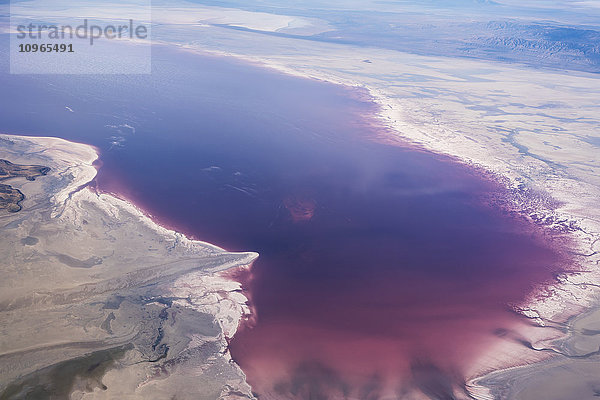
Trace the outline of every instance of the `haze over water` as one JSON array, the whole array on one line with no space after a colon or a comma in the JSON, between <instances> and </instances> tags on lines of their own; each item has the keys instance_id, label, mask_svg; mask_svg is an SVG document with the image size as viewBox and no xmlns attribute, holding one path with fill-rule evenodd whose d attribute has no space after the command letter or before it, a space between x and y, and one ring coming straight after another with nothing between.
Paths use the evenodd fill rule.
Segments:
<instances>
[{"instance_id":1,"label":"haze over water","mask_svg":"<svg viewBox=\"0 0 600 400\"><path fill-rule=\"evenodd\" d=\"M99 188L128 198L168 226L232 250L259 251L260 257L245 280L256 313L254 326L241 329L231 343L232 356L242 366L255 390L265 398L321 399L348 394L361 399L378 399L386 385L401 392L413 386L448 399L451 385L460 383L466 369L482 350L498 339L495 334L520 322L507 305L521 302L535 285L549 281L560 268L560 257L537 238L535 226L487 206L486 199L504 194L498 186L450 160L424 152L376 143L372 138L383 133L366 118L377 110L357 92L322 83L290 77L235 62L155 48L153 77L16 77L1 84L18 86L16 98L2 99L2 131L21 134L58 136L99 146L103 165L96 182Z\"/></svg>"}]
</instances>

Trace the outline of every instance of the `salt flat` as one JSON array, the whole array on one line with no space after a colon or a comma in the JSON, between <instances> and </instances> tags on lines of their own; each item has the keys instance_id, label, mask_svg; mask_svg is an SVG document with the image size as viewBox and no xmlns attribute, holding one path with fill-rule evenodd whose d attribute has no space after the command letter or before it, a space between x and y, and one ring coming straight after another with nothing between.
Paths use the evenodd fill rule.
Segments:
<instances>
[{"instance_id":1,"label":"salt flat","mask_svg":"<svg viewBox=\"0 0 600 400\"><path fill-rule=\"evenodd\" d=\"M230 361L226 350L226 337L234 333L240 319L246 313L245 298L239 294L239 285L218 277L219 271L247 265L257 257L256 253L230 253L206 243L189 240L182 235L158 226L134 207L107 194L98 194L83 186L95 176L96 171L92 164L98 156L92 147L54 138L30 138L2 135L0 157L16 163L33 163L50 167L48 174L33 181L15 178L10 182L26 195L22 211L0 216L0 250L4 256L0 264L3 276L0 293L0 390L2 398L33 397L49 389L58 395L80 398L163 398L174 393L179 398L251 398L243 373ZM200 287L188 285L195 281L203 283Z\"/></svg>"},{"instance_id":2,"label":"salt flat","mask_svg":"<svg viewBox=\"0 0 600 400\"><path fill-rule=\"evenodd\" d=\"M545 373L557 374L553 380L565 384L583 373L589 375L579 398L593 395L596 350L598 269L600 248L599 114L600 80L584 55L573 49L564 56L552 47L532 62L525 55L508 64L484 58L478 49L466 50L462 57L435 54L435 47L424 50L409 46L410 38L402 37L396 41L412 51L402 51L374 40L354 43L324 20L295 15L286 9L263 11L233 4L225 8L201 6L182 1L176 7L162 7L153 31L155 43L179 46L190 51L234 56L291 74L348 85L367 90L381 108L374 123L385 123L389 128L388 135L377 139L393 144L409 145L448 155L492 173L512 190L514 210L552 228L570 235L576 240L580 274L558 277L554 289L542 293L533 292L528 302L512 306L544 329L526 338L541 358L554 357L528 369L511 369L472 382L472 392L479 398L490 398L494 393L503 398L514 398L519 390L499 392L508 378L518 389L526 386L546 388L545 396L563 396L556 390L549 390ZM512 364L534 363L535 359L515 359L515 336L506 335L506 344L491 349L472 370L471 377ZM568 2L573 11L553 22L553 29L574 29L570 24L581 23L582 29L593 30L598 8L591 2ZM86 282L90 274L109 264L110 246L99 245L93 256L103 259L103 264L61 275L68 287ZM338 12L362 7L363 11L382 12L381 6L373 2L362 5L335 2L333 6ZM77 230L83 227L83 217L66 217L69 213L82 214L75 206L67 212L52 208L59 222L80 221ZM36 186L41 183L24 183L23 190L29 190L28 202L32 210L42 207L32 202L36 195L44 199L43 191ZM66 201L77 183L65 183L70 189L58 189L55 200ZM522 18L533 25L546 22L552 15L537 18L534 11ZM105 198L84 190L71 197L83 201ZM82 246L79 253L65 255L77 260L87 261L93 254ZM523 29L510 23L491 21L501 32ZM32 284L49 291L53 284L31 274ZM528 42L519 43L508 53L529 54ZM112 199L102 206L102 212L117 218ZM560 2L536 2L535 8L559 9ZM407 30L430 33L428 26L411 23ZM514 41L493 37L484 40L511 46ZM16 289L14 293L27 293L21 299L38 296L37 291ZM429 22L432 29L444 16L443 11ZM113 326L114 322L108 313L101 324ZM578 318L566 318L589 307L589 311ZM46 249L60 255L60 243ZM564 68L570 63L586 67L582 70ZM395 11L403 8L405 4L384 5ZM304 38L320 32L328 32L330 36ZM548 59L547 68L531 67ZM518 6L520 2L502 0L502 4ZM20 238L37 237L24 230ZM39 246L55 243L41 240ZM534 398L534 388L525 392ZM121 255L126 262L134 262L125 255ZM357 18L370 18L366 13Z\"/></svg>"}]
</instances>

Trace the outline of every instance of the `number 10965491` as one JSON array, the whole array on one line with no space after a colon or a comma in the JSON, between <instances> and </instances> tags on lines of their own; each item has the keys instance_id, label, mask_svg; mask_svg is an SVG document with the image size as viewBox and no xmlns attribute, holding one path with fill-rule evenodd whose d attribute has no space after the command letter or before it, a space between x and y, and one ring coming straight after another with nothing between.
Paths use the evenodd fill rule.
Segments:
<instances>
[{"instance_id":1,"label":"number 10965491","mask_svg":"<svg viewBox=\"0 0 600 400\"><path fill-rule=\"evenodd\" d=\"M59 53L65 53L63 52L73 53L74 52L72 44L66 44L19 44L19 52L45 52L50 53L54 52Z\"/></svg>"}]
</instances>

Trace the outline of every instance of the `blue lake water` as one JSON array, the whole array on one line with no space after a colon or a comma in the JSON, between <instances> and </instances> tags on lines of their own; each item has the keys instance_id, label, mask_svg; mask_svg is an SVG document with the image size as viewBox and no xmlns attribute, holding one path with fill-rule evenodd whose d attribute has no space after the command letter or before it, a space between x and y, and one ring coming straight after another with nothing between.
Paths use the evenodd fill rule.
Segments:
<instances>
[{"instance_id":1,"label":"blue lake water","mask_svg":"<svg viewBox=\"0 0 600 400\"><path fill-rule=\"evenodd\" d=\"M232 60L197 55L156 47L153 54L154 70L152 76L0 76L3 91L0 124L1 132L38 136L47 135L93 144L101 150L102 167L95 183L98 188L129 199L165 225L232 250L258 251L261 255L249 274L242 276L256 312L255 326L243 328L230 344L233 357L242 366L255 390L264 398L332 398L345 392L361 398L375 398L386 384L448 394L452 386L460 386L468 365L489 345L499 340L496 333L522 322L507 306L522 301L535 285L551 281L564 260L540 236L541 231L529 223L488 205L489 197L505 198L501 187L449 159L421 151L378 143L374 138L387 133L369 117L377 110L362 91L291 77Z\"/></svg>"}]
</instances>

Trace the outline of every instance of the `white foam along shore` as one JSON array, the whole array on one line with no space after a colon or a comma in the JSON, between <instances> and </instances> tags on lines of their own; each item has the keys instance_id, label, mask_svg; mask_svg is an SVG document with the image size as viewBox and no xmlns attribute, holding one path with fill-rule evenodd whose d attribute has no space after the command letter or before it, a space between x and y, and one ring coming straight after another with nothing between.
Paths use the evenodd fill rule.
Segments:
<instances>
[{"instance_id":1,"label":"white foam along shore","mask_svg":"<svg viewBox=\"0 0 600 400\"><path fill-rule=\"evenodd\" d=\"M51 172L69 176L70 183L52 197L53 206L52 217L60 215L69 217L70 209L85 207L87 201L111 216L118 217L122 212L135 216L138 223L143 224L163 237L167 237L175 245L192 250L200 246L205 251L217 253L226 253L224 249L206 242L189 239L183 234L160 226L134 204L106 193L96 193L86 186L96 175L97 171L93 164L99 157L97 149L90 145L77 143L54 137L35 137L0 134L0 139L27 142L31 149L31 153L41 153L54 160L59 160L60 170ZM190 299L187 301L176 301L180 306L194 309L214 316L222 331L221 344L223 356L230 359L227 342L235 333L242 319L248 316L250 311L247 305L247 299L241 292L241 284L220 274L232 268L248 268L259 255L254 252L236 253L244 256L241 261L234 261L199 271L193 271L178 278L171 287L171 292L164 295ZM22 161L26 161L26 153Z\"/></svg>"},{"instance_id":2,"label":"white foam along shore","mask_svg":"<svg viewBox=\"0 0 600 400\"><path fill-rule=\"evenodd\" d=\"M452 124L445 125L443 116L427 121L407 107L410 100L399 98L369 79L336 70L333 59L326 67L312 63L308 55L302 61L288 56L261 56L204 48L195 45L181 45L182 50L205 54L235 58L290 75L366 90L379 107L376 121L388 129L390 143L398 145L414 145L439 154L453 157L456 161L488 172L511 192L515 210L546 228L565 235L574 242L578 272L558 277L554 284L542 286L531 292L524 304L510 305L517 311L543 327L550 323L561 323L594 304L596 288L600 281L600 272L596 266L600 261L600 216L597 205L600 189L591 178L579 180L575 177L547 169L543 164L578 162L585 156L574 153L560 153L555 161L541 160L537 157L514 159L514 155L506 152L506 148L482 135L482 141L462 132L460 127ZM478 399L493 398L488 389L477 383L490 373L535 363L550 357L549 353L524 354L522 345L516 341L501 340L483 353L468 372L468 390ZM519 331L518 335L527 338L535 348L547 347L565 334L532 328ZM560 79L557 72L545 72L556 79ZM589 74L582 74L583 81L590 79ZM531 74L541 74L545 71L532 71ZM479 62L463 61L466 65ZM524 71L523 79L527 78L528 71ZM585 154L593 159L593 152ZM535 139L529 138L529 146ZM578 78L570 76L568 81ZM335 57L333 50L329 57ZM454 115L454 109L448 112Z\"/></svg>"}]
</instances>

